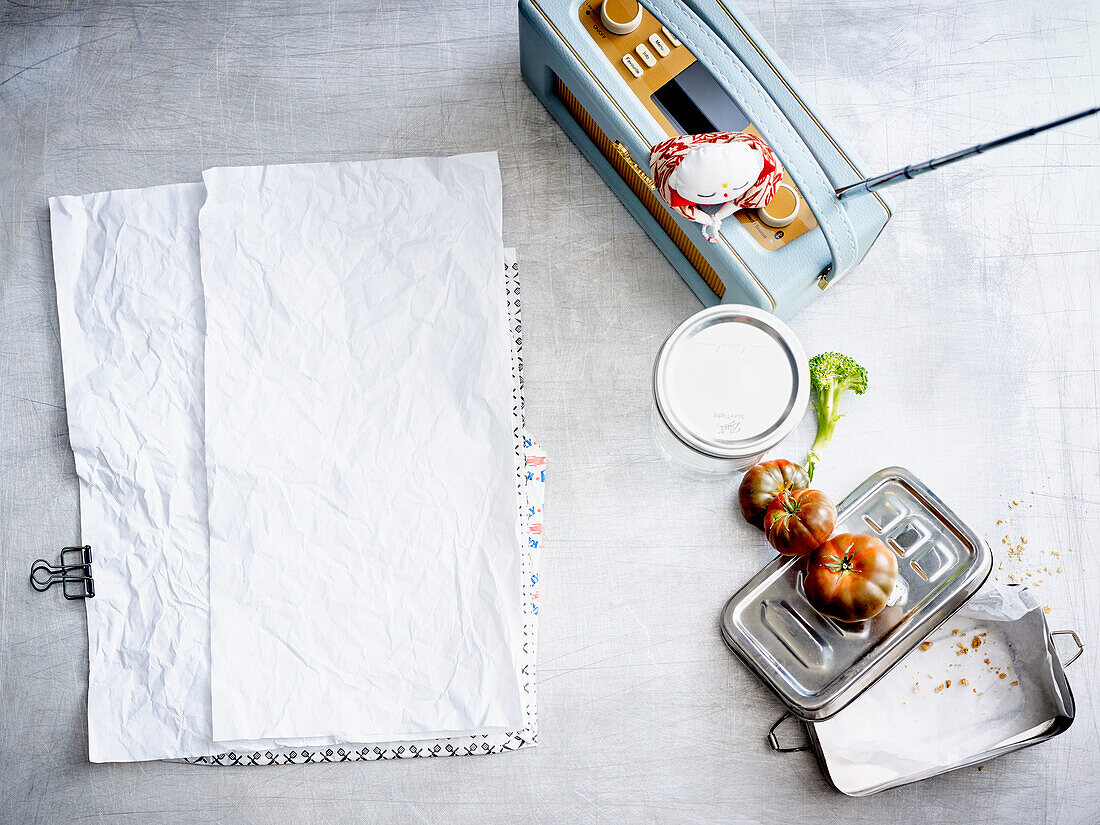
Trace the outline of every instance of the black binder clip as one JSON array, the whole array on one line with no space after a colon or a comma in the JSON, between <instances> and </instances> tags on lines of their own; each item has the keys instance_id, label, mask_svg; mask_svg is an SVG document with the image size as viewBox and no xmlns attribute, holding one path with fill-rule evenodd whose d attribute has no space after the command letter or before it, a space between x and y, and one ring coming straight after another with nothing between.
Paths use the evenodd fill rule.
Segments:
<instances>
[{"instance_id":1,"label":"black binder clip","mask_svg":"<svg viewBox=\"0 0 1100 825\"><path fill-rule=\"evenodd\" d=\"M94 584L91 568L92 558L90 545L64 547L60 554L60 565L52 565L42 558L37 560L31 565L30 581L34 589L41 592L46 590L56 583L61 583L65 598L74 600L95 597Z\"/></svg>"}]
</instances>

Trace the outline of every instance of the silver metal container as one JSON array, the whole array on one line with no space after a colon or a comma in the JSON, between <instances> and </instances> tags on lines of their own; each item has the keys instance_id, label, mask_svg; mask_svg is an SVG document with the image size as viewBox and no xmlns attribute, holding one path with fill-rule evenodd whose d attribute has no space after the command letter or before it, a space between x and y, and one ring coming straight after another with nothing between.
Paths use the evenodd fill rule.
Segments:
<instances>
[{"instance_id":1,"label":"silver metal container","mask_svg":"<svg viewBox=\"0 0 1100 825\"><path fill-rule=\"evenodd\" d=\"M985 542L909 471L895 466L880 471L861 484L839 504L835 533L864 533L880 537L898 556L900 594L895 590L895 601L872 619L856 624L843 624L823 615L810 605L803 590L803 557L779 557L767 565L730 599L721 615L721 629L728 647L773 690L790 711L803 720L820 721L836 714L896 665L908 652L963 606L985 581L992 569L992 554Z\"/></svg>"},{"instance_id":2,"label":"silver metal container","mask_svg":"<svg viewBox=\"0 0 1100 825\"><path fill-rule=\"evenodd\" d=\"M782 752L813 750L827 780L837 790L849 796L865 796L989 760L1047 740L1069 729L1075 715L1075 704L1064 670L1083 652L1083 644L1073 630L1049 632L1041 604L1024 587L985 590L857 700L826 722L803 722L808 745L781 746L776 731L791 714L785 715L773 725L768 737L773 749ZM1063 665L1053 637L1066 635L1076 643L1077 650Z\"/></svg>"},{"instance_id":3,"label":"silver metal container","mask_svg":"<svg viewBox=\"0 0 1100 825\"><path fill-rule=\"evenodd\" d=\"M805 413L811 389L806 355L790 328L771 314L754 307L727 303L705 309L688 318L666 339L656 358L653 376L657 440L665 454L682 465L701 473L719 475L740 472L750 467L791 433Z\"/></svg>"}]
</instances>

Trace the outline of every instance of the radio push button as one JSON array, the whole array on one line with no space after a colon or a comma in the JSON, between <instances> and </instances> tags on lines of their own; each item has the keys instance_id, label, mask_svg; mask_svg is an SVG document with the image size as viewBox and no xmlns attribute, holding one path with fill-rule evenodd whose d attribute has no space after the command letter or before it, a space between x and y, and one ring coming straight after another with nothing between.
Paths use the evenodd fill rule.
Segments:
<instances>
[{"instance_id":1,"label":"radio push button","mask_svg":"<svg viewBox=\"0 0 1100 825\"><path fill-rule=\"evenodd\" d=\"M662 25L661 30L665 37L668 41L673 47L677 47L681 46L681 42L677 39L667 27Z\"/></svg>"},{"instance_id":2,"label":"radio push button","mask_svg":"<svg viewBox=\"0 0 1100 825\"><path fill-rule=\"evenodd\" d=\"M648 49L645 45L640 44L636 47L635 51L646 66L651 68L656 65L656 60L652 53Z\"/></svg>"},{"instance_id":3,"label":"radio push button","mask_svg":"<svg viewBox=\"0 0 1100 825\"><path fill-rule=\"evenodd\" d=\"M640 3L635 0L604 0L600 8L600 15L601 21L606 29L613 34L621 35L630 34L638 28L642 20L643 14Z\"/></svg>"},{"instance_id":4,"label":"radio push button","mask_svg":"<svg viewBox=\"0 0 1100 825\"><path fill-rule=\"evenodd\" d=\"M648 39L649 42L660 57L667 57L670 53L670 49L657 33L653 33Z\"/></svg>"},{"instance_id":5,"label":"radio push button","mask_svg":"<svg viewBox=\"0 0 1100 825\"><path fill-rule=\"evenodd\" d=\"M634 58L631 54L627 54L622 58L622 62L635 78L640 78L643 74L643 69Z\"/></svg>"}]
</instances>

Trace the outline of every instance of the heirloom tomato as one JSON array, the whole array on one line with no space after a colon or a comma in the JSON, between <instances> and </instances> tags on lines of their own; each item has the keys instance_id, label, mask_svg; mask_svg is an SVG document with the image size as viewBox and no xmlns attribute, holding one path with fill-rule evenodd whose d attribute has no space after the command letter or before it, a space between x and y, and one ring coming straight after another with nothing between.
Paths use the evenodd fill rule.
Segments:
<instances>
[{"instance_id":1,"label":"heirloom tomato","mask_svg":"<svg viewBox=\"0 0 1100 825\"><path fill-rule=\"evenodd\" d=\"M748 470L741 482L739 490L739 502L741 511L746 521L763 530L765 515L768 507L776 496L782 493L807 488L810 482L805 471L802 467L792 462L780 459L757 464Z\"/></svg>"},{"instance_id":2,"label":"heirloom tomato","mask_svg":"<svg viewBox=\"0 0 1100 825\"><path fill-rule=\"evenodd\" d=\"M812 605L820 612L843 622L859 622L876 616L886 605L894 589L898 574L897 556L880 540L872 536L843 533L827 541L811 554L808 560L804 585L806 595Z\"/></svg>"},{"instance_id":3,"label":"heirloom tomato","mask_svg":"<svg viewBox=\"0 0 1100 825\"><path fill-rule=\"evenodd\" d=\"M816 549L829 539L836 521L837 513L833 502L822 492L810 489L802 489L782 493L775 498L767 509L764 520L764 527L767 539L774 549L783 555L803 555Z\"/></svg>"}]
</instances>

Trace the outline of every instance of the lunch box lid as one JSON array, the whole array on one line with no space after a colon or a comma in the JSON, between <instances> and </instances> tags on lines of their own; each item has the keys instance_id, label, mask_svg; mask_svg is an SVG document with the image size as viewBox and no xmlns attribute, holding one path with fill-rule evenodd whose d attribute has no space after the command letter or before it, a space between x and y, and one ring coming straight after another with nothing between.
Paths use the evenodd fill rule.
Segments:
<instances>
[{"instance_id":1,"label":"lunch box lid","mask_svg":"<svg viewBox=\"0 0 1100 825\"><path fill-rule=\"evenodd\" d=\"M791 329L772 314L752 306L721 303L692 315L671 333L662 346L655 361L653 379L654 394L658 412L672 434L697 452L720 458L741 459L757 457L783 440L797 425L805 413L810 393L810 375L804 350Z\"/></svg>"},{"instance_id":2,"label":"lunch box lid","mask_svg":"<svg viewBox=\"0 0 1100 825\"><path fill-rule=\"evenodd\" d=\"M727 602L720 619L721 630L727 646L800 718L812 722L831 717L867 689L976 593L992 571L992 554L986 542L907 469L893 466L879 471L862 483L839 504L835 531L876 535L898 555L899 582L895 601L870 620L848 626L822 614L809 604L803 588L805 558L780 556L767 565Z\"/></svg>"}]
</instances>

